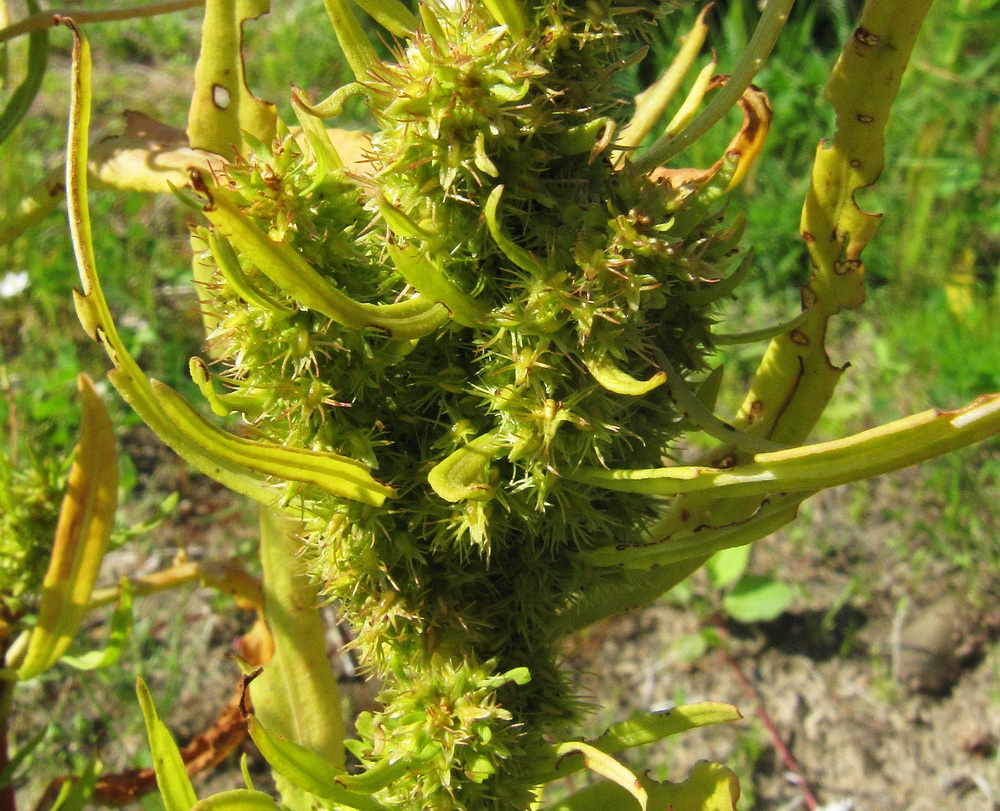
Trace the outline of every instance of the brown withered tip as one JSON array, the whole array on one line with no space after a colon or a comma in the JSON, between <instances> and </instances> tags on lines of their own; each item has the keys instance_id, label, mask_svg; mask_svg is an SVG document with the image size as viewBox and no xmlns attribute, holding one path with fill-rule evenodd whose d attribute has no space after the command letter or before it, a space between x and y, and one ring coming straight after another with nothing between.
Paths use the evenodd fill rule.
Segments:
<instances>
[{"instance_id":1,"label":"brown withered tip","mask_svg":"<svg viewBox=\"0 0 1000 811\"><path fill-rule=\"evenodd\" d=\"M245 718L251 714L252 710L252 704L249 694L249 684L264 672L262 667L258 667L254 671L242 675L239 684L239 702L238 704L241 715Z\"/></svg>"}]
</instances>

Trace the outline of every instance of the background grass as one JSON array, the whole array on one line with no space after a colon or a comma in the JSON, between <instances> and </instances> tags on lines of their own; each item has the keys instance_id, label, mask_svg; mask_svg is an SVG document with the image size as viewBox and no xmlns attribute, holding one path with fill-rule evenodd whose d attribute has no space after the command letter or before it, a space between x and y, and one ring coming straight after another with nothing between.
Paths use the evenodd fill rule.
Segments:
<instances>
[{"instance_id":1,"label":"background grass","mask_svg":"<svg viewBox=\"0 0 1000 811\"><path fill-rule=\"evenodd\" d=\"M858 430L928 406L951 407L1000 388L1000 229L1000 163L997 159L997 103L1000 96L998 0L961 0L934 4L890 124L886 170L877 188L863 195L866 207L887 213L878 236L865 253L872 295L862 311L840 319L833 338L835 360L850 359L854 367L816 433L827 438ZM747 214L747 243L756 248L755 274L727 309L733 331L759 326L794 313L809 266L797 226L815 145L834 130L821 90L861 3L844 0L800 0L772 58L756 82L769 93L775 116L764 154L730 206ZM76 436L75 375L83 369L100 379L106 366L100 350L81 333L69 297L77 277L64 222L57 216L0 250L0 276L26 270L30 282L23 292L0 301L0 359L8 385L0 404L0 429L16 423L21 456L68 453ZM197 293L189 287L184 215L170 198L92 194L95 247L109 300L131 348L150 374L184 390L186 359L198 351ZM1000 471L996 442L926 465L916 480L920 496L901 503L899 553L909 553L915 532L923 540L911 554L916 586L934 559L967 573L970 590L989 590L1000 568L995 499ZM182 127L198 43L198 13L90 27L95 55L95 127L99 133L115 132L122 109L135 108ZM101 673L71 678L90 709L65 710L74 721L52 735L35 760L63 769L78 765L102 729L125 725L136 742L133 766L145 758L132 692L136 670L166 675L166 694L177 694L193 650L181 644L182 622L156 632L141 618L121 675ZM287 87L289 80L320 97L344 82L345 70L319 2L289 3L247 29L250 84L262 95L275 100L288 121ZM29 117L0 150L0 212L9 210L60 158L65 126L68 31L52 34L55 53L42 95ZM708 18L721 72L731 68L748 40L758 13L752 1L719 2ZM620 80L633 93L662 70L698 8L667 17L649 61ZM746 347L724 354L732 410L764 347ZM708 166L720 155L738 122L732 117L680 158L684 164ZM124 428L137 422L124 406L116 406L115 419ZM108 695L116 696L130 721L106 705ZM13 44L9 64L17 66L22 43ZM139 560L152 551L140 545Z\"/></svg>"}]
</instances>

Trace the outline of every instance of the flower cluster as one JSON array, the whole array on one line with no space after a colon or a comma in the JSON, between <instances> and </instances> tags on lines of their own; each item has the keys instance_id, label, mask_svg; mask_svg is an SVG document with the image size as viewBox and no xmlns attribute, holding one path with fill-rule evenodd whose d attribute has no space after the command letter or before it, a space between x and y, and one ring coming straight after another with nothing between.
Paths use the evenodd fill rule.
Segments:
<instances>
[{"instance_id":1,"label":"flower cluster","mask_svg":"<svg viewBox=\"0 0 1000 811\"><path fill-rule=\"evenodd\" d=\"M530 36L498 21L479 3L450 9L422 6L420 27L363 84L377 128L371 139L366 172L322 165L289 131L226 168L205 210L224 205L266 237L275 259L261 260L246 240L218 226L200 232L219 273L206 293L217 324L208 341L215 374L200 360L192 367L218 413L240 412L257 435L287 445L339 454L363 463L394 495L381 507L291 487L286 503L306 516L314 575L354 625L361 660L385 682L383 711L360 725L359 758L370 763L402 752L423 753L409 775L384 791L395 807L526 808L532 768L548 734L579 714L580 704L559 666L555 618L596 576L580 552L639 536L658 508L648 496L602 491L572 480L577 467L658 467L683 424L666 382L702 371L711 343L712 310L703 290L721 279L741 229L722 225L716 201L730 179L725 169L709 182L674 188L613 161L614 136L628 111L615 94L612 77L633 58L635 28L656 20L642 4L552 2L535 9Z\"/></svg>"}]
</instances>

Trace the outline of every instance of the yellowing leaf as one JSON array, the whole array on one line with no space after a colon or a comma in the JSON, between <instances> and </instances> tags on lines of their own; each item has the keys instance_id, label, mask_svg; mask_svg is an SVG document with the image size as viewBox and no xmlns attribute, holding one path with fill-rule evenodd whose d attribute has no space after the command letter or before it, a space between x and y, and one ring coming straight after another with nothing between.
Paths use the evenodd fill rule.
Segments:
<instances>
[{"instance_id":1,"label":"yellowing leaf","mask_svg":"<svg viewBox=\"0 0 1000 811\"><path fill-rule=\"evenodd\" d=\"M119 473L116 448L111 420L90 378L82 374L77 376L82 408L81 433L60 513L51 560L43 582L38 622L30 637L25 658L18 670L19 679L30 679L49 668L65 653L87 610L92 590L109 541L115 514Z\"/></svg>"}]
</instances>

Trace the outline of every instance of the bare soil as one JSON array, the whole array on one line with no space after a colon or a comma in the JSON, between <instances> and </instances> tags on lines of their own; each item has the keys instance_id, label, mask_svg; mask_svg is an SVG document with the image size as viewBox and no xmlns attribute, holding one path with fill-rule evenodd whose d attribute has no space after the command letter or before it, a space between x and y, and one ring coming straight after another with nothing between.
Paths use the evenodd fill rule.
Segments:
<instances>
[{"instance_id":1,"label":"bare soil","mask_svg":"<svg viewBox=\"0 0 1000 811\"><path fill-rule=\"evenodd\" d=\"M885 505L913 485L919 474L910 473L860 486L865 495L860 525L847 518L849 502L859 491L846 488L816 497L803 525L759 543L754 568L802 585L794 609L772 622L745 627L714 617L701 617L667 599L591 630L571 651L586 688L604 699L599 719L604 724L637 712L664 709L680 702L715 700L736 704L746 719L740 723L687 733L654 760L654 776L680 781L697 759L719 760L738 767L745 792L755 796L754 809L809 808L799 781L773 745L775 733L787 747L804 782L822 808L861 811L985 811L1000 808L1000 649L996 644L1000 619L995 593L969 594L969 577L940 565L915 584L909 562L888 539L906 529L898 521L886 522ZM718 623L727 643L691 663L680 659L672 642L699 631L705 621ZM769 734L758 713L763 713L775 731Z\"/></svg>"}]
</instances>

